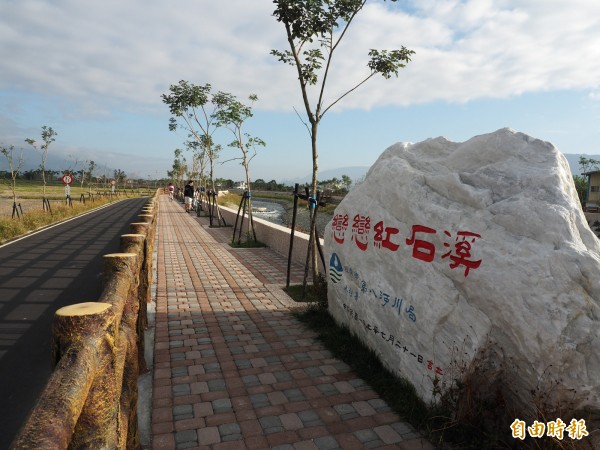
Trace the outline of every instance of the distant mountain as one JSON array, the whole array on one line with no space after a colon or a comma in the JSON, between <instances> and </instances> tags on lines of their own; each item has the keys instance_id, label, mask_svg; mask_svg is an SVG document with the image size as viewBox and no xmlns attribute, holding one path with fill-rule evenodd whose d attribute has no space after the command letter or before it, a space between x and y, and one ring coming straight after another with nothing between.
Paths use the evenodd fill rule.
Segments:
<instances>
[{"instance_id":1,"label":"distant mountain","mask_svg":"<svg viewBox=\"0 0 600 450\"><path fill-rule=\"evenodd\" d=\"M84 160L83 156L79 156L80 159L76 161L76 156L65 157L65 155L55 152L51 148L48 153L45 165L46 171L52 171L56 170L61 171L77 171L81 170ZM22 154L24 163L21 169L21 173L39 169L41 165L41 153L29 147L22 147L23 152ZM111 176L115 170L105 165L97 162L94 174L96 176L104 175ZM10 168L7 160L4 156L0 155L0 171L8 171ZM21 153L19 149L15 149L13 157L13 163L15 166Z\"/></svg>"},{"instance_id":2,"label":"distant mountain","mask_svg":"<svg viewBox=\"0 0 600 450\"><path fill-rule=\"evenodd\" d=\"M319 180L326 180L334 178L341 179L342 175L346 175L350 177L355 184L363 178L371 167L367 166L353 166L335 169L319 171ZM579 164L579 160L581 156L590 159L600 161L600 155L574 154L564 154L567 160L573 175L579 175L581 171ZM312 176L309 174L305 176L292 179L287 179L282 181L283 184L289 185L311 183Z\"/></svg>"},{"instance_id":3,"label":"distant mountain","mask_svg":"<svg viewBox=\"0 0 600 450\"><path fill-rule=\"evenodd\" d=\"M350 167L344 167L336 169L318 171L318 177L320 181L335 178L341 179L342 175L347 175L352 180L354 184L362 179L370 168L369 166L354 166ZM288 185L310 183L312 179L312 174L305 175L307 176L283 180L282 183Z\"/></svg>"}]
</instances>

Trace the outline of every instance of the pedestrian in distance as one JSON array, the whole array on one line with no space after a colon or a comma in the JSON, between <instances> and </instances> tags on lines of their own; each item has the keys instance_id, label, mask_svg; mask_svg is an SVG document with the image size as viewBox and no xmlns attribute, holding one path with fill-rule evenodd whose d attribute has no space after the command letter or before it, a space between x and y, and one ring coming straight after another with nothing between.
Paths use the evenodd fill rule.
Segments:
<instances>
[{"instance_id":1,"label":"pedestrian in distance","mask_svg":"<svg viewBox=\"0 0 600 450\"><path fill-rule=\"evenodd\" d=\"M192 210L192 204L194 196L194 182L190 179L186 185L185 184L184 191L184 199L185 211L187 212L191 212Z\"/></svg>"},{"instance_id":2,"label":"pedestrian in distance","mask_svg":"<svg viewBox=\"0 0 600 450\"><path fill-rule=\"evenodd\" d=\"M175 186L171 183L169 183L168 187L169 197L169 201L173 201L175 189Z\"/></svg>"}]
</instances>

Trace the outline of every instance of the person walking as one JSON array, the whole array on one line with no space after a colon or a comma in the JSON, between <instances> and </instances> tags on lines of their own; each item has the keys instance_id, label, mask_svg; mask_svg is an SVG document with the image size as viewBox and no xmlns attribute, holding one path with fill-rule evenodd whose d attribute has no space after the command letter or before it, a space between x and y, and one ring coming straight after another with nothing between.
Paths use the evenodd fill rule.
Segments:
<instances>
[{"instance_id":1,"label":"person walking","mask_svg":"<svg viewBox=\"0 0 600 450\"><path fill-rule=\"evenodd\" d=\"M192 204L194 196L194 182L190 179L186 185L185 184L184 191L184 199L185 211L187 212L191 212L192 210Z\"/></svg>"},{"instance_id":2,"label":"person walking","mask_svg":"<svg viewBox=\"0 0 600 450\"><path fill-rule=\"evenodd\" d=\"M168 186L169 196L169 201L173 201L174 196L175 186L171 183L170 182Z\"/></svg>"}]
</instances>

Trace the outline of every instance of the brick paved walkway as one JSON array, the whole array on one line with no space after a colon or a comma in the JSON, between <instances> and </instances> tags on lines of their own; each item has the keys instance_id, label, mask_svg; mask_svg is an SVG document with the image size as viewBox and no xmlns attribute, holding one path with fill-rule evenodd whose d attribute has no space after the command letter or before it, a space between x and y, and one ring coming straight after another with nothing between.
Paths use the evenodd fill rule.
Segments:
<instances>
[{"instance_id":1,"label":"brick paved walkway","mask_svg":"<svg viewBox=\"0 0 600 450\"><path fill-rule=\"evenodd\" d=\"M410 425L401 421L365 382L352 373L349 367L332 356L288 311L294 303L279 288L285 285L287 259L268 249L232 249L227 245L232 233L232 228L208 228L208 219L185 213L181 205L162 196L159 210L153 396L152 431L154 449L324 449L433 449ZM301 281L301 267L294 266L293 283Z\"/></svg>"}]
</instances>

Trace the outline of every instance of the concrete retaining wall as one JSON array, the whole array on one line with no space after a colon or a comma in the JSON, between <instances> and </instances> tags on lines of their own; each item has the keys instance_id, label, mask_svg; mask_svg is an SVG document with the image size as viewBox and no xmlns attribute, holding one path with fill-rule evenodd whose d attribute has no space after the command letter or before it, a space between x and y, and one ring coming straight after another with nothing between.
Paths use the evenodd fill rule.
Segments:
<instances>
[{"instance_id":1,"label":"concrete retaining wall","mask_svg":"<svg viewBox=\"0 0 600 450\"><path fill-rule=\"evenodd\" d=\"M287 259L289 251L291 229L259 218L253 217L257 238L261 242ZM309 239L309 234L297 231L294 234L294 238L292 260L293 261L304 266L305 263ZM220 206L221 213L228 225L234 225L236 220L237 210L228 207ZM324 274L325 271L319 260L319 271ZM323 247L324 241L320 239L321 244Z\"/></svg>"}]
</instances>

